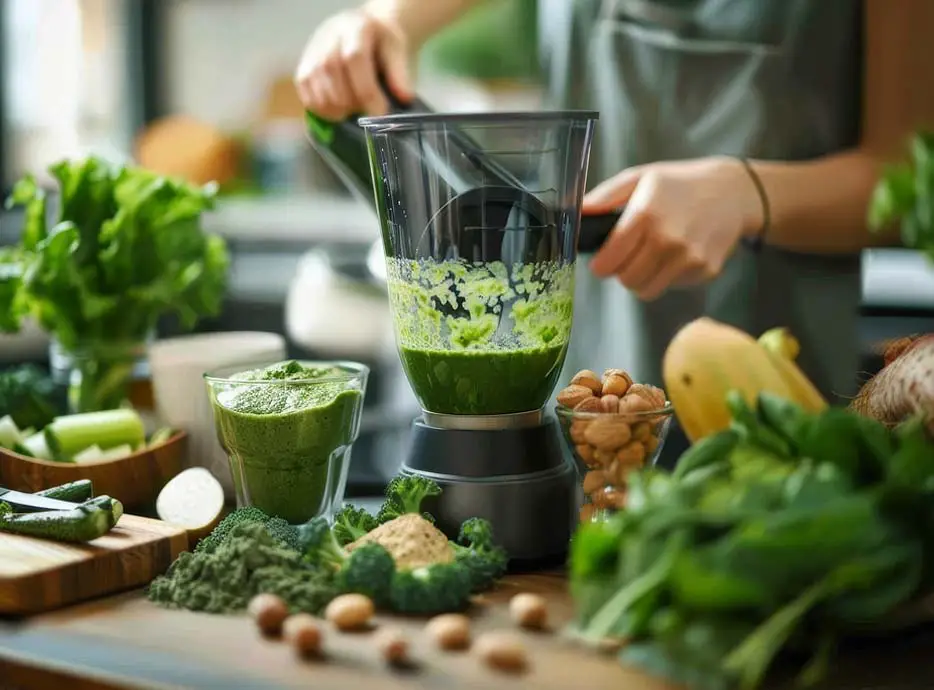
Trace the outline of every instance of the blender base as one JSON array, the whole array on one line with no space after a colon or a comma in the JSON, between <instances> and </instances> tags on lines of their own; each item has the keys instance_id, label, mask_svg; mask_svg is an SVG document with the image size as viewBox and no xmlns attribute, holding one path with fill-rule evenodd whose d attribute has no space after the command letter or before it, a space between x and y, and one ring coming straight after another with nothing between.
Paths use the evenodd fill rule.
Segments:
<instances>
[{"instance_id":1,"label":"blender base","mask_svg":"<svg viewBox=\"0 0 934 690\"><path fill-rule=\"evenodd\" d=\"M562 564L566 558L570 540L578 519L578 510L583 498L576 467L563 441L557 420L550 416L530 427L505 429L455 429L432 426L421 417L414 420L410 450L401 467L401 474L423 476L437 482L443 489L442 496L425 501L424 509L435 517L437 527L452 539L456 539L461 523L472 516L491 521L495 541L508 551L512 569L536 569Z\"/></svg>"}]
</instances>

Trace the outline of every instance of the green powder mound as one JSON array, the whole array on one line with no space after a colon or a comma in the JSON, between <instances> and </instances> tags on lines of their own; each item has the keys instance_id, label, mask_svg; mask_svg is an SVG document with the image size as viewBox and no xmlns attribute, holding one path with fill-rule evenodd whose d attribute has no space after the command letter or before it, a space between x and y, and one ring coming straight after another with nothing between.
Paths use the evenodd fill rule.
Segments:
<instances>
[{"instance_id":1,"label":"green powder mound","mask_svg":"<svg viewBox=\"0 0 934 690\"><path fill-rule=\"evenodd\" d=\"M151 601L163 607L221 614L243 611L253 596L262 593L276 594L286 602L291 612L319 613L339 593L333 571L314 566L302 560L301 555L271 535L264 524L257 522L244 522L233 527L215 548L182 553L165 574L152 582L147 594Z\"/></svg>"}]
</instances>

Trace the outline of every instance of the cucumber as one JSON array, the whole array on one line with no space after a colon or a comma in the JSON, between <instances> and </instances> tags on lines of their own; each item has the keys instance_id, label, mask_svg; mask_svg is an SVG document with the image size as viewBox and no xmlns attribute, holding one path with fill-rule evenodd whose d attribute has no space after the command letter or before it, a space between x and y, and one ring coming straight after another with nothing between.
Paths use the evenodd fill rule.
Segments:
<instances>
[{"instance_id":1,"label":"cucumber","mask_svg":"<svg viewBox=\"0 0 934 690\"><path fill-rule=\"evenodd\" d=\"M90 500L93 496L93 486L91 481L87 479L82 479L34 493L40 496L77 503L81 503Z\"/></svg>"},{"instance_id":2,"label":"cucumber","mask_svg":"<svg viewBox=\"0 0 934 690\"><path fill-rule=\"evenodd\" d=\"M103 536L110 531L122 513L122 505L114 499L103 496L66 511L47 511L8 515L0 519L0 531L27 536L66 542L88 542Z\"/></svg>"},{"instance_id":3,"label":"cucumber","mask_svg":"<svg viewBox=\"0 0 934 690\"><path fill-rule=\"evenodd\" d=\"M0 447L9 449L13 449L15 444L19 443L23 435L10 415L0 418Z\"/></svg>"}]
</instances>

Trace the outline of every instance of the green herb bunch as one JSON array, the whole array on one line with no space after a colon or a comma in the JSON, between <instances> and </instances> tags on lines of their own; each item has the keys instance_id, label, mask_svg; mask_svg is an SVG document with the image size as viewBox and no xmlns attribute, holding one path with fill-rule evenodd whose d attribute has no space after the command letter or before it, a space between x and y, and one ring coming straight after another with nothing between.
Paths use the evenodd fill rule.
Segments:
<instances>
[{"instance_id":1,"label":"green herb bunch","mask_svg":"<svg viewBox=\"0 0 934 690\"><path fill-rule=\"evenodd\" d=\"M146 337L161 316L175 313L185 327L192 327L199 318L218 313L224 294L229 260L225 243L220 237L205 234L200 227L201 213L213 207L215 187L200 188L135 167L113 165L94 156L81 160L59 162L48 169L60 188L58 218L50 228L47 222L47 195L31 175L19 180L6 202L6 207L25 206L25 221L20 243L0 253L0 327L7 331L17 331L22 317L31 315L69 351L95 342L138 341Z\"/></svg>"},{"instance_id":2,"label":"green herb bunch","mask_svg":"<svg viewBox=\"0 0 934 690\"><path fill-rule=\"evenodd\" d=\"M819 414L808 414L791 402L763 393L752 408L738 392L728 396L733 418L731 428L701 440L683 455L674 473L658 471L630 476L627 510L602 523L584 524L574 537L570 566L578 635L595 642L613 638L632 640L621 652L621 660L695 688L759 687L779 652L794 648L807 654L799 677L806 685L821 679L839 639L891 625L902 608L929 584L934 547L931 538L934 513L934 447L919 418L892 430L845 409L831 408Z\"/></svg>"},{"instance_id":3,"label":"green herb bunch","mask_svg":"<svg viewBox=\"0 0 934 690\"><path fill-rule=\"evenodd\" d=\"M870 227L878 232L894 223L900 223L902 240L905 246L922 251L934 263L934 133L918 132L911 141L911 161L887 168L878 183L871 200L868 219Z\"/></svg>"},{"instance_id":4,"label":"green herb bunch","mask_svg":"<svg viewBox=\"0 0 934 690\"><path fill-rule=\"evenodd\" d=\"M199 318L218 314L224 297L229 258L223 239L203 232L200 226L201 214L214 206L215 186L200 188L135 167L113 165L94 156L81 160L59 162L48 169L59 186L57 220L49 227L46 194L31 175L19 180L6 202L7 208L25 206L25 221L19 245L0 249L0 331L17 332L24 317L30 316L55 337L65 351L99 359L86 367L77 405L81 411L111 407L119 403L119 383L128 376L133 363L123 363L116 369L107 367L105 354L117 344L141 344L164 315L176 315L184 328L193 327Z\"/></svg>"}]
</instances>

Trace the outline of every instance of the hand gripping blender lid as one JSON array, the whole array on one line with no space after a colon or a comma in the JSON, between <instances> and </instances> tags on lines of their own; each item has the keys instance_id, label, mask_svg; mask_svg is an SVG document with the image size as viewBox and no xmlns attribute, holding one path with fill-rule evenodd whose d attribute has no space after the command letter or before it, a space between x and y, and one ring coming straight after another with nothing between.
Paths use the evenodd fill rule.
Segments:
<instances>
[{"instance_id":1,"label":"hand gripping blender lid","mask_svg":"<svg viewBox=\"0 0 934 690\"><path fill-rule=\"evenodd\" d=\"M559 376L570 333L574 267L580 223L579 210L596 113L585 112L438 114L415 102L420 113L402 113L333 125L309 116L309 131L316 146L355 191L376 205L386 257L389 293L402 363L424 412L413 424L411 447L400 471L432 477L444 488L437 505L427 506L444 532L454 536L463 520L475 516L490 519L498 540L515 560L538 563L564 559L575 521L579 498L574 465L566 453L556 420L541 412ZM602 220L608 230L615 217Z\"/></svg>"}]
</instances>

